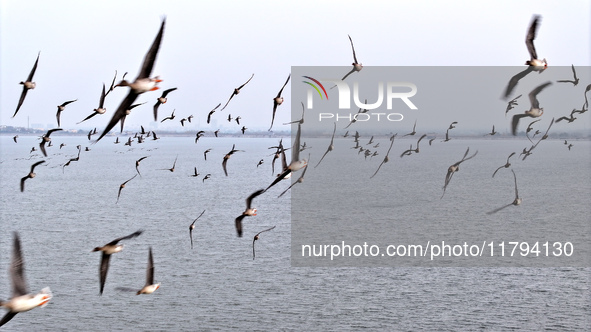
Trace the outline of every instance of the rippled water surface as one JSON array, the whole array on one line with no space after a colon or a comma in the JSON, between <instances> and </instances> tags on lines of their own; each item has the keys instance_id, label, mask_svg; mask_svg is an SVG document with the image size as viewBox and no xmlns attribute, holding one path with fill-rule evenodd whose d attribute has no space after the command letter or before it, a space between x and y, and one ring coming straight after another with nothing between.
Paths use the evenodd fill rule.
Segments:
<instances>
[{"instance_id":1,"label":"rippled water surface","mask_svg":"<svg viewBox=\"0 0 591 332\"><path fill-rule=\"evenodd\" d=\"M277 144L278 138L203 138L195 145L193 137L168 137L128 147L113 144L111 136L92 146L84 137L55 136L47 158L28 151L39 143L36 137L22 137L16 145L10 137L0 136L1 203L0 214L0 299L7 299L11 293L8 275L13 231L18 231L22 242L26 277L31 293L50 286L54 296L47 307L20 314L5 326L10 331L199 330L410 330L590 330L590 268L483 268L341 267L291 267L291 194L276 198L289 184L281 183L254 200L258 216L244 218L244 237L237 239L233 221L244 209L246 196L272 182L270 147ZM421 165L433 165L415 178L419 185L413 187L379 188L384 181L376 181L375 190L395 192L399 207L417 200L429 207L428 214L461 197L462 181L472 177L489 177L493 170L504 163L509 151L526 147L509 140L493 147L488 140L450 142L446 148L460 151L446 158L425 146L412 162L401 160L398 155L413 139L395 146L396 153L373 180L397 171L410 174ZM514 209L540 208L533 197L546 196L545 202L564 202L568 194L578 198L572 205L581 214L576 218L588 222L590 142L577 140L571 152L559 141L548 140L524 163L515 162L517 171L523 178L523 205ZM143 228L142 236L122 242L126 248L113 256L103 296L99 296L99 255L91 249ZM462 155L467 145L479 150L480 155L457 176L447 191L444 204L440 198L445 169ZM118 291L116 287L142 288L145 280L148 247L153 249L156 281L163 284L154 294L145 296ZM384 156L387 139L382 139L380 154L367 162L360 155L358 172L368 179ZM484 212L512 199L512 178L506 172L498 181L509 186L508 190L499 189L497 201L485 203ZM334 167L330 153L315 174L311 168L299 190L313 188L322 167ZM19 191L19 179L27 174L31 165L40 159L47 162L36 169L37 177L27 180L24 194ZM135 160L148 155L139 166L141 174L126 184L116 205L119 185L136 174ZM222 158L234 145L240 150L228 160L228 178L221 168ZM257 260L252 259L252 237L259 231L276 225L256 242ZM313 160L319 160L327 142L310 143ZM77 143L91 150L81 152L80 160L62 168L63 163L75 156ZM194 230L195 247L191 250L188 226L205 209ZM537 181L534 174L525 175L529 167L546 172ZM410 210L399 218L415 219L417 211ZM582 164L582 177L572 169ZM170 168L178 155L174 173L164 169ZM212 148L205 162L202 151ZM478 202L476 191L471 193L471 201ZM201 176L191 177L196 166ZM337 146L349 147L342 139ZM257 168L258 160L264 159L264 164ZM201 180L209 172L212 179Z\"/></svg>"}]
</instances>

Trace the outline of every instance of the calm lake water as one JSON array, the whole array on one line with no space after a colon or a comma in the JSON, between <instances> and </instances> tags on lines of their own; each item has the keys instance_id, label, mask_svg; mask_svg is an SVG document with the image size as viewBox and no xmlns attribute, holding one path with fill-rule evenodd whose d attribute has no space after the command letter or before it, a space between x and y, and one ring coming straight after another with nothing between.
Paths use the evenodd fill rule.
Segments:
<instances>
[{"instance_id":1,"label":"calm lake water","mask_svg":"<svg viewBox=\"0 0 591 332\"><path fill-rule=\"evenodd\" d=\"M527 160L512 159L524 203L489 216L485 213L514 199L512 172L504 168L492 179L492 171L504 164L509 153L529 146L523 139L434 141L433 146L424 145L418 155L398 157L416 138L396 141L388 161L369 185L376 196L393 195L392 205L364 200L365 192L350 192L342 173L329 171L343 166L350 176L366 183L382 161L389 142L381 138L378 157L366 160L351 149L355 162L342 166L343 155L353 144L350 139L337 139L335 151L328 154L318 168L310 168L303 183L294 186L292 193L276 198L289 185L286 180L255 199L253 205L259 209L257 216L244 218L244 237L237 238L233 220L245 209L245 198L256 190L267 187L274 179L270 166L277 138L201 138L196 145L193 137L168 137L127 147L108 136L96 145L81 137L52 135L54 146L48 149L48 158L29 150L38 144L37 136L21 137L16 145L9 136L0 136L0 277L0 298L7 299L11 294L8 272L14 231L20 234L29 291L36 292L49 285L54 296L47 307L19 314L4 327L9 331L106 330L186 331L201 330L381 330L400 331L423 330L589 330L591 326L591 270L586 262L577 267L503 267L501 262L492 262L498 267L366 267L292 267L292 217L315 219L322 227L331 212L322 193L327 190L342 198L353 197L363 218L379 222L389 212L410 223L436 216L443 222L454 215L463 220L449 231L482 229L482 224L535 220L545 226L557 221L556 233L567 232L570 221L589 237L591 181L589 174L591 145L589 141L573 141L571 152L559 140L544 141ZM139 229L145 230L140 237L124 241L124 251L113 255L103 295L99 296L99 254L90 250ZM163 284L154 294L144 296L118 291L116 287L143 287L149 246L153 249L156 281ZM468 146L479 155L462 165L462 171L455 175L444 198L440 199L447 167L460 159ZM315 166L328 145L328 139L309 140L311 165ZM292 205L307 192L317 203L302 211L292 211ZM37 160L47 160L35 170L37 177L27 180L25 191L20 193L19 182ZM139 166L141 174L126 184L116 205L119 185L136 174L135 160L148 155ZM228 178L222 173L222 159L235 143L238 150L227 162ZM262 234L256 243L257 259L252 260L252 236L274 225L276 229ZM188 226L205 209L193 232L195 247L191 250ZM91 150L81 152L80 160L62 168L63 163L77 155L77 143ZM171 168L178 155L174 173L163 169ZM196 166L200 176L191 178ZM568 220L560 219L566 211L568 206ZM203 151L212 148L205 161ZM210 173L212 178L202 181L204 175ZM276 163L275 174L282 167Z\"/></svg>"}]
</instances>

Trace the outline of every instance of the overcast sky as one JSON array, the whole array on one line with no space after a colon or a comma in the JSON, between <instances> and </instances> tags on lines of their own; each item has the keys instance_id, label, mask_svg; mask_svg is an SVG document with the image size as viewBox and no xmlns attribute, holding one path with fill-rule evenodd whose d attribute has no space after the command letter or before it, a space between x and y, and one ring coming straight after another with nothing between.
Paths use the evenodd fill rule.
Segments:
<instances>
[{"instance_id":1,"label":"overcast sky","mask_svg":"<svg viewBox=\"0 0 591 332\"><path fill-rule=\"evenodd\" d=\"M241 128L224 120L230 114L241 117L247 128L265 130L269 127L274 98L293 66L350 66L352 57L348 34L353 38L358 58L365 66L522 66L529 57L524 41L533 14L543 15L535 44L540 58L547 58L550 66L584 66L591 66L590 23L591 4L587 1L372 1L365 2L355 1L154 1L16 1L0 0L0 124L26 127L28 122L56 128L56 106L67 100L79 99L67 107L62 116L62 127L66 129L97 127L102 130L127 92L127 88L118 88L106 98L107 113L93 118L80 125L76 125L97 107L103 82L108 86L117 70L120 77L126 71L131 79L136 77L144 56L155 37L162 19L166 16L166 29L153 73L162 77L161 88L179 87L169 97L169 102L160 107L160 119L176 109L176 120L161 124L159 128L181 129L179 120L192 114L195 118L189 129L215 130L223 125L232 130ZM160 91L143 94L137 101L148 103L135 109L126 121L126 127L132 130L141 124L151 126L152 107ZM26 79L39 52L41 58L34 79L38 87L30 91L18 115L12 119L22 88L18 83ZM234 89L255 73L253 79L222 113L215 113L216 124L208 126L205 122L208 112L219 103L224 104ZM277 125L290 120L290 83L282 94L287 100L278 110L274 129L288 129ZM577 88L582 89L591 82L582 82Z\"/></svg>"}]
</instances>

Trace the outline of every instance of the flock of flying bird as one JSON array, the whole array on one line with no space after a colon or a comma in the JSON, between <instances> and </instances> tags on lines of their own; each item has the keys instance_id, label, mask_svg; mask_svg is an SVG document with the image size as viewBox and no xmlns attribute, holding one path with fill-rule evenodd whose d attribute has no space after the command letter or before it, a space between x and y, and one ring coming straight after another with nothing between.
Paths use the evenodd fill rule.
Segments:
<instances>
[{"instance_id":1,"label":"flock of flying bird","mask_svg":"<svg viewBox=\"0 0 591 332\"><path fill-rule=\"evenodd\" d=\"M94 143L101 141L119 122L122 132L126 116L130 114L132 109L142 104L134 104L137 98L146 92L158 90L158 83L163 81L157 76L152 78L152 72L164 32L165 20L163 20L158 33L145 57L138 75L134 81L125 81L125 74L119 83L115 84L117 71L109 89L103 84L97 108L79 123L106 113L104 105L106 96L117 87L128 87L129 91L113 114L111 119ZM285 148L280 140L278 145L270 148L275 150L272 163L272 171L275 175L275 160L281 159L282 169L266 188L257 189L246 198L244 211L235 218L235 227L238 238L243 235L243 218L257 215L257 210L254 206L254 200L281 181L290 178L292 174L303 169L299 178L278 196L281 197L296 184L303 181L310 158L300 158L300 153L309 147L305 143L301 144L301 128L304 122L304 114L301 119L288 123L297 127L292 146ZM22 256L19 235L15 232L10 270L13 291L11 301L0 301L0 305L9 311L0 322L0 326L4 325L18 313L46 305L52 297L48 287L37 294L29 294L25 282ZM569 123L577 119L573 115L585 113L588 109L587 93L591 90L591 84L587 86L584 95L585 100L581 109L572 111L569 116L564 116L552 121L542 136L534 143L533 138L542 132L538 130L530 137L533 126L544 113L537 96L553 82L544 82L529 93L530 109L520 114L513 115L511 121L512 134L516 135L520 120L529 117L535 119L527 126L526 135L532 145L520 154L524 160L541 141L548 138L548 133L554 122L568 121ZM511 78L505 90L504 98L508 99L520 80L531 72L543 72L547 67L546 59L539 60L533 43L540 20L540 16L534 16L526 35L526 45L530 55L530 60L526 61L527 68ZM131 234L120 237L92 251L101 251L101 260L99 269L100 295L104 289L111 255L121 251L123 247L119 242L129 240L142 235L142 229ZM152 250L150 246L148 255L146 282L142 289L118 288L123 291L132 290L138 294L151 294L159 288L160 284L154 282L154 266ZM60 117L68 105L78 100L74 99L65 102L58 106L56 117L58 128L52 129L42 136L39 148L42 154L47 157L46 147L51 146L51 134L60 130ZM442 198L443 198L454 174L458 172L461 164L477 156L478 150L469 155L469 146L460 160L449 167L444 180ZM28 91L37 87L33 79L39 59L39 54L26 81L21 82L23 89L13 117L17 115L23 104ZM430 146L436 138L423 134L408 149L401 153L400 158L421 152L418 145L427 138ZM287 79L273 100L273 106L270 130L272 130L277 109L283 102L282 92L289 82L292 75L288 75ZM360 134L356 132L354 137L355 149L367 159L379 155L378 151L363 147L360 143ZM159 107L166 102L169 94L178 89L176 87L164 90L153 106L154 120L157 121ZM343 81L352 74L361 71L363 66L357 59L352 39L349 35L353 56L352 69L343 76ZM122 191L128 182L142 175L139 168L140 162L150 156L143 156L135 162L136 174L121 184L118 191L116 205L120 200ZM46 161L40 160L32 165L28 174L20 179L20 190L25 192L25 182L36 177L35 169ZM317 168L335 147L334 143L337 126L335 122L327 149L314 167ZM520 205L522 201L517 188L517 176L512 169L516 194L513 202L488 212L492 214L512 205ZM370 178L375 177L388 160L397 134L390 136L390 143L384 158ZM253 73L245 83L234 89L229 98L219 112L223 111L228 105L254 77ZM223 156L222 163L224 174L228 177L228 161L233 154L245 151L236 149L234 144L230 151ZM143 128L135 137L139 144L149 136L154 140L159 139L154 132L146 132ZM255 243L262 233L272 231L275 226L259 231L252 239L252 256L255 260ZM193 232L196 222L205 213L205 209L189 226L190 245L193 249ZM455 121L448 126L443 143L451 140L450 133L459 123ZM570 83L576 86L580 82L572 65L573 80L561 80L557 83ZM517 153L513 151L507 158L506 163L495 170L492 177L501 169L512 167L509 159ZM508 102L505 115L518 104L519 95ZM82 147L78 146L78 155L62 165L62 169L79 160ZM221 107L220 103L207 114L208 125L213 115ZM372 136L366 146L371 145L376 150L379 146ZM411 132L400 137L413 136L417 134L415 121ZM196 134L195 143L206 134L203 130ZM163 118L161 122L175 119L174 109L170 116ZM175 171L178 155L171 167L163 170ZM240 117L233 118L228 114L228 121L234 120L240 126ZM287 164L286 151L291 149L291 161ZM192 115L181 120L181 126L186 121L191 122ZM493 124L491 133L484 134L493 136L497 133ZM192 177L200 176L196 166ZM96 129L88 134L89 139L97 133ZM207 149L204 153L204 160L212 149ZM206 174L201 181L211 178L211 174ZM352 120L345 128L349 128L356 120ZM125 145L131 145L133 141L131 137ZM572 145L565 141L570 151ZM349 137L348 130L342 137ZM243 134L247 128L243 126L241 130ZM256 167L264 163L262 158ZM359 114L369 111L360 109ZM13 139L17 143L17 135ZM119 137L114 143L119 143Z\"/></svg>"}]
</instances>

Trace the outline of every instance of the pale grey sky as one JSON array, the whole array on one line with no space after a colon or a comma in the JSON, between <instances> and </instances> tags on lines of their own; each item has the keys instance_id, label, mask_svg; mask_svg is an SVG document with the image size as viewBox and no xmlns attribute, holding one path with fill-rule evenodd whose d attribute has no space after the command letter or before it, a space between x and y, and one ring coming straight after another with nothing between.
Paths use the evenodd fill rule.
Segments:
<instances>
[{"instance_id":1,"label":"pale grey sky","mask_svg":"<svg viewBox=\"0 0 591 332\"><path fill-rule=\"evenodd\" d=\"M127 92L121 87L106 97L107 113L93 118L80 125L75 125L97 108L102 83L109 85L116 70L135 79L144 56L156 34L163 16L167 19L163 40L153 73L162 77L161 88L179 87L169 97L169 102L160 107L160 119L176 109L176 122L163 123L159 128L181 129L179 119L194 114L196 121L188 129L214 130L222 125L238 130L240 126L226 122L227 113L241 116L243 124L252 129L268 129L274 98L293 66L350 66L352 58L348 34L353 38L358 58L366 66L522 66L529 57L524 42L527 29L533 14L541 14L542 18L535 43L539 56L547 58L550 66L591 66L590 48L591 4L587 1L394 1L243 1L239 2L219 1L16 1L0 0L0 125L26 126L28 121L58 127L55 118L56 106L67 100L79 99L67 107L62 116L62 127L66 129L97 127L102 130ZM152 122L152 106L159 95L159 91L143 94L137 101L148 103L135 109L125 122L129 130ZM28 76L38 52L42 52L34 80L38 86L29 93L17 116L12 119L22 88L18 83ZM224 104L234 88L245 82L254 73L254 78L221 114L216 112L217 128L205 124L208 112L219 103ZM285 103L278 108L276 124L290 121L290 83L284 91ZM287 129L275 124L274 129ZM591 82L580 82L583 87Z\"/></svg>"}]
</instances>

